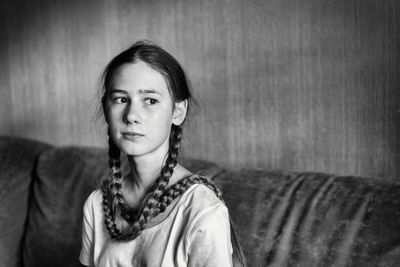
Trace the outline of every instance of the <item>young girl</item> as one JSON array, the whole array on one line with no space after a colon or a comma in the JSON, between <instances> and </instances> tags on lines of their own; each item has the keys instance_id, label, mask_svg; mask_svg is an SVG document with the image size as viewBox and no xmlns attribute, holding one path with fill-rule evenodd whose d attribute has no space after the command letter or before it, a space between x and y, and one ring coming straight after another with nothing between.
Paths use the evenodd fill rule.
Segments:
<instances>
[{"instance_id":1,"label":"young girl","mask_svg":"<svg viewBox=\"0 0 400 267\"><path fill-rule=\"evenodd\" d=\"M209 178L192 173L177 162L183 124L189 107L191 96L185 74L178 62L168 53L158 46L147 41L140 41L111 60L103 74L103 91L102 103L105 119L108 125L110 175L103 182L101 190L94 191L87 199L84 208L82 243L80 261L83 265L108 267L127 266L222 266L244 266L243 256L232 229L227 208L222 199L220 191ZM129 163L130 173L122 177L120 166L120 152L126 155Z\"/></svg>"}]
</instances>

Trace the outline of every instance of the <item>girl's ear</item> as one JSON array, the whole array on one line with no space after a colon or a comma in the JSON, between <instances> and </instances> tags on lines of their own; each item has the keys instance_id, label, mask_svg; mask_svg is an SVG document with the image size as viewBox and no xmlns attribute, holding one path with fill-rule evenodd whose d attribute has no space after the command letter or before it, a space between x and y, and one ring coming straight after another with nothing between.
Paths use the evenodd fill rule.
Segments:
<instances>
[{"instance_id":1,"label":"girl's ear","mask_svg":"<svg viewBox=\"0 0 400 267\"><path fill-rule=\"evenodd\" d=\"M184 100L180 102L176 102L175 105L173 114L173 118L172 123L177 126L180 126L184 121L187 113L188 101L186 100Z\"/></svg>"}]
</instances>

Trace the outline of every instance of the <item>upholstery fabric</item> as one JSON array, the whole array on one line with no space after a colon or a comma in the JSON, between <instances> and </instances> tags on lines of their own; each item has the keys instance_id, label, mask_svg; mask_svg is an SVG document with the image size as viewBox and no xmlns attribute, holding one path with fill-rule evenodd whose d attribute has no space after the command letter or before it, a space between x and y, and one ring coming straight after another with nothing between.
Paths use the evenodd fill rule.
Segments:
<instances>
[{"instance_id":1,"label":"upholstery fabric","mask_svg":"<svg viewBox=\"0 0 400 267\"><path fill-rule=\"evenodd\" d=\"M30 267L62 266L78 266L78 260L81 244L81 232L82 210L84 202L91 192L96 188L100 186L102 177L108 174L108 160L106 150L97 148L79 147L62 147L47 151L40 156L37 171L38 178L34 186L34 197L30 211L30 215L23 255L25 266ZM206 173L214 176L223 171L216 165L194 160L184 160L184 166L194 171L207 169Z\"/></svg>"},{"instance_id":2,"label":"upholstery fabric","mask_svg":"<svg viewBox=\"0 0 400 267\"><path fill-rule=\"evenodd\" d=\"M251 170L242 170L234 172L227 172L215 178L225 193L225 199L233 220L236 224L240 240L245 252L249 266L365 266L400 266L400 184L393 183L371 178L343 177L314 173L297 173L271 172Z\"/></svg>"},{"instance_id":3,"label":"upholstery fabric","mask_svg":"<svg viewBox=\"0 0 400 267\"><path fill-rule=\"evenodd\" d=\"M0 266L15 267L22 267L21 254L22 243L29 206L29 196L31 184L31 174L34 168L36 157L43 151L50 148L50 146L42 143L25 139L6 137L0 137L0 175L1 173L0 185Z\"/></svg>"}]
</instances>

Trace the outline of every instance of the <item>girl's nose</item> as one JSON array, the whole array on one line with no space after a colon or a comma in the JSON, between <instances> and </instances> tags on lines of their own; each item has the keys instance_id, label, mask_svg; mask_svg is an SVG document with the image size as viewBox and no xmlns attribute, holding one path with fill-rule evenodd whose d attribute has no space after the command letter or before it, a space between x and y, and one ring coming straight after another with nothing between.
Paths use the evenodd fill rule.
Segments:
<instances>
[{"instance_id":1,"label":"girl's nose","mask_svg":"<svg viewBox=\"0 0 400 267\"><path fill-rule=\"evenodd\" d=\"M124 117L124 122L128 124L136 124L140 123L141 119L140 112L140 106L131 102L126 107Z\"/></svg>"}]
</instances>

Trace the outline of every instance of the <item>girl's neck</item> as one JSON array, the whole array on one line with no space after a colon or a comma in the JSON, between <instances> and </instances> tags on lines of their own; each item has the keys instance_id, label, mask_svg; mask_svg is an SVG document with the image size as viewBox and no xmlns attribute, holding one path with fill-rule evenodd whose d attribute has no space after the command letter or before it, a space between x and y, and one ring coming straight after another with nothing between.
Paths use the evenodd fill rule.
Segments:
<instances>
[{"instance_id":1,"label":"girl's neck","mask_svg":"<svg viewBox=\"0 0 400 267\"><path fill-rule=\"evenodd\" d=\"M168 157L166 153L164 157L152 158L147 157L145 158L133 158L132 156L128 156L128 160L131 171L127 176L125 176L122 182L122 191L125 202L126 200L127 205L134 209L137 209L148 191L152 187L156 180L160 175L162 166L163 166L166 158ZM174 169L173 173L169 180L169 185L174 184L181 179L191 174L190 172L183 167L181 165L177 164Z\"/></svg>"},{"instance_id":2,"label":"girl's neck","mask_svg":"<svg viewBox=\"0 0 400 267\"><path fill-rule=\"evenodd\" d=\"M167 153L164 155L155 153L152 155L146 155L146 157L137 157L127 156L129 164L130 170L130 174L125 177L127 184L132 190L137 191L145 191L151 187L159 176L162 168L167 157Z\"/></svg>"}]
</instances>

